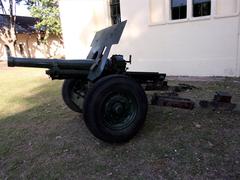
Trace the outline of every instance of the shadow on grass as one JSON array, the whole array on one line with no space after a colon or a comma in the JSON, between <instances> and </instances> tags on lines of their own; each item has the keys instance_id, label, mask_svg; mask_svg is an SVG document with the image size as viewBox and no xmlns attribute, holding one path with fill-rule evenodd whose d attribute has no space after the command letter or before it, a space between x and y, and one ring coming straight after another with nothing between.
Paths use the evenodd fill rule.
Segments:
<instances>
[{"instance_id":1,"label":"shadow on grass","mask_svg":"<svg viewBox=\"0 0 240 180\"><path fill-rule=\"evenodd\" d=\"M154 107L150 106L147 120L144 127L138 135L128 143L119 145L104 143L94 138L89 132L84 124L81 115L72 112L66 108L61 99L60 91L61 83L57 82L49 82L35 89L36 93L31 96L25 97L23 101L28 104L34 104L34 106L27 110L5 118L0 121L0 177L13 179L17 178L28 179L68 179L72 178L77 179L134 179L187 178L237 178L240 174L240 156L240 137L239 114L235 113L215 113L211 111L198 111L200 110L189 111Z\"/></svg>"}]
</instances>

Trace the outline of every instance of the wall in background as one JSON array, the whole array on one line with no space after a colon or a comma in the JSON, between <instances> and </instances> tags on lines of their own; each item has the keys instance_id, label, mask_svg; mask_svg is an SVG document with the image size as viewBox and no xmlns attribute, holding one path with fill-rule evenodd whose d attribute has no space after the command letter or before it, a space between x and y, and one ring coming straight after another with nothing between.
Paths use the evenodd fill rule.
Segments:
<instances>
[{"instance_id":1,"label":"wall in background","mask_svg":"<svg viewBox=\"0 0 240 180\"><path fill-rule=\"evenodd\" d=\"M155 71L164 72L170 75L212 76L240 76L239 41L239 0L211 0L211 13L209 16L207 11L197 12L200 15L205 13L205 16L199 17L193 17L193 7L196 6L199 10L203 6L194 4L192 0L187 0L187 11L186 19L172 20L171 7L176 5L171 5L171 0L164 0L160 3L156 0L121 0L121 19L129 21L119 45L113 47L112 53L123 54L126 58L131 54L133 57L133 63L130 67L130 70L145 71ZM60 2L62 23L64 36L65 52L67 58L85 58L89 50L89 46L96 31L104 27L111 25L108 0L61 0Z\"/></svg>"}]
</instances>

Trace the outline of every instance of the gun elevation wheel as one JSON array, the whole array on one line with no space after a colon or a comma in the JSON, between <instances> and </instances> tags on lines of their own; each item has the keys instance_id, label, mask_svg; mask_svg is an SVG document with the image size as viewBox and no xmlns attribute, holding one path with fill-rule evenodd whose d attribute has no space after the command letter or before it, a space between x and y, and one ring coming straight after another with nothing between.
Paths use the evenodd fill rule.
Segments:
<instances>
[{"instance_id":1,"label":"gun elevation wheel","mask_svg":"<svg viewBox=\"0 0 240 180\"><path fill-rule=\"evenodd\" d=\"M142 126L145 120L147 111L147 98L145 93L142 87L138 83L126 76L122 75L111 75L98 80L88 92L85 99L84 104L84 119L87 126L94 136L104 141L109 142L123 142L127 141L133 137L139 130Z\"/></svg>"},{"instance_id":2,"label":"gun elevation wheel","mask_svg":"<svg viewBox=\"0 0 240 180\"><path fill-rule=\"evenodd\" d=\"M87 90L86 85L86 83L81 80L71 79L69 80L65 80L62 87L62 96L65 103L70 109L76 112L82 113L83 111L83 103L85 95Z\"/></svg>"}]
</instances>

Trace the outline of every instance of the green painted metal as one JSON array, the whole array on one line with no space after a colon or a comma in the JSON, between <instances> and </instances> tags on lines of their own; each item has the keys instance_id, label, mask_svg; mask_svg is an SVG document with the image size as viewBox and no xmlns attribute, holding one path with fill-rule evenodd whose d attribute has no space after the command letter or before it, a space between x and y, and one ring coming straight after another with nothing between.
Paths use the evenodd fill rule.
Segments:
<instances>
[{"instance_id":1,"label":"green painted metal","mask_svg":"<svg viewBox=\"0 0 240 180\"><path fill-rule=\"evenodd\" d=\"M103 115L104 119L103 121L104 125L110 129L115 130L119 130L124 129L134 122L135 117L137 114L138 109L137 106L138 106L135 98L132 94L128 94L124 93L124 94L117 93L115 94L110 94L107 96L105 101L102 107L103 109Z\"/></svg>"},{"instance_id":2,"label":"green painted metal","mask_svg":"<svg viewBox=\"0 0 240 180\"><path fill-rule=\"evenodd\" d=\"M89 80L93 81L99 78L102 74L103 73L107 63L108 58L112 45L117 44L118 44L122 35L124 29L126 25L127 21L123 21L125 22L122 22L102 30L97 32L92 42L91 47L92 47L89 54L87 58L94 59L95 59L95 63L91 68L88 77Z\"/></svg>"},{"instance_id":3,"label":"green painted metal","mask_svg":"<svg viewBox=\"0 0 240 180\"><path fill-rule=\"evenodd\" d=\"M120 23L102 30L97 32L92 42L91 47L92 47L86 59L82 60L72 60L52 59L30 58L21 58L11 57L11 53L9 48L7 48L8 62L8 66L11 67L17 66L20 67L27 67L46 68L50 69L47 73L54 79L72 78L73 74L78 77L85 73L80 72L83 71L88 71L88 79L91 81L95 81L103 74L108 62L108 58L111 48L113 44L118 44L127 21L125 21ZM65 70L73 70L69 72ZM79 73L75 72L79 69Z\"/></svg>"},{"instance_id":4,"label":"green painted metal","mask_svg":"<svg viewBox=\"0 0 240 180\"><path fill-rule=\"evenodd\" d=\"M75 104L81 109L83 109L83 107L84 99L88 89L87 90L87 85L86 85L87 83L81 80L77 80L75 85L74 86L72 90L71 88L71 99L74 103Z\"/></svg>"},{"instance_id":5,"label":"green painted metal","mask_svg":"<svg viewBox=\"0 0 240 180\"><path fill-rule=\"evenodd\" d=\"M121 36L126 25L127 21L122 22L97 32L92 42L91 47L92 47L86 59L82 60L73 60L53 59L31 58L22 58L12 57L11 53L9 48L7 48L8 62L8 66L11 67L17 66L22 67L28 67L45 68L49 69L45 72L53 79L80 79L89 81L94 82L103 76L114 74L124 74L134 79L139 83L142 84L147 82L156 83L165 79L166 74L162 74L155 72L131 72L127 71L126 64L131 62L131 57L129 62L125 60L122 55L114 55L110 58L108 58L112 45L119 43Z\"/></svg>"},{"instance_id":6,"label":"green painted metal","mask_svg":"<svg viewBox=\"0 0 240 180\"><path fill-rule=\"evenodd\" d=\"M74 69L85 70L89 70L90 68L94 63L94 61L92 60L67 60L53 59L49 59L31 58L33 59L25 58L14 58L10 57L9 59L8 57L8 66L11 67L16 67L14 66L23 67L28 67L47 68L52 68L57 67L60 69Z\"/></svg>"}]
</instances>

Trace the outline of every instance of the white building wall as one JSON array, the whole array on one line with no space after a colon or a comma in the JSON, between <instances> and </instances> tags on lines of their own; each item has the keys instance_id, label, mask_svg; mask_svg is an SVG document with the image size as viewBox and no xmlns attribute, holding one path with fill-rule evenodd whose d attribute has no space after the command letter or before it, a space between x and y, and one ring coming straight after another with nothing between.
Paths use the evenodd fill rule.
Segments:
<instances>
[{"instance_id":1,"label":"white building wall","mask_svg":"<svg viewBox=\"0 0 240 180\"><path fill-rule=\"evenodd\" d=\"M233 6L226 8L233 3L240 0L217 0L223 3L216 5L216 0L212 0L212 14L210 17L198 18L191 18L191 6L188 6L188 19L175 22L169 20L169 0L165 0L165 12L164 21L153 24L150 19L150 7L149 0L121 0L121 10L122 20L128 20L128 23L119 45L113 48L112 53L123 54L127 57L130 53L133 57L133 62L129 70L144 71L155 71L164 72L170 75L214 76L240 76L239 41L239 3ZM83 58L87 55L94 32L110 24L108 0L61 0L60 3L64 38L67 58ZM237 7L236 13L230 14L232 7ZM231 16L225 17L219 17L226 14Z\"/></svg>"},{"instance_id":2,"label":"white building wall","mask_svg":"<svg viewBox=\"0 0 240 180\"><path fill-rule=\"evenodd\" d=\"M109 21L108 12L108 3L104 0L59 0L61 22L62 26L64 43L65 47L65 54L68 59L85 58L89 51L91 42L96 31L100 30L110 25Z\"/></svg>"}]
</instances>

